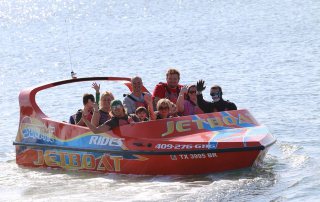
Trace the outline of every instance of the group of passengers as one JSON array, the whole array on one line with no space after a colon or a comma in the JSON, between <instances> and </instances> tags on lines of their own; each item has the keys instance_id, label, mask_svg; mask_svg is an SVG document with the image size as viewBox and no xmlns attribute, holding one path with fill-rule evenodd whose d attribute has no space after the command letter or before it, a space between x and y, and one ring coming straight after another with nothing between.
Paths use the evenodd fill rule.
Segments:
<instances>
[{"instance_id":1,"label":"group of passengers","mask_svg":"<svg viewBox=\"0 0 320 202\"><path fill-rule=\"evenodd\" d=\"M178 70L174 69L168 69L166 76L166 83L159 82L155 88L152 95L143 91L143 83L141 78L137 76L131 79L132 93L127 95L124 99L123 103L119 100L115 100L113 94L108 91L102 93L100 98L100 85L94 82L92 85L96 92L96 98L91 94L84 94L83 99L83 109L77 111L76 115L70 118L70 123L89 127L95 133L99 133L107 131L122 125L131 124L129 123L169 118L173 117L215 112L231 110L236 110L237 108L235 104L222 98L222 88L217 85L212 86L210 90L210 94L212 98L212 103L203 99L202 91L206 88L203 80L199 80L196 85L184 86L179 84L180 78L180 74Z\"/></svg>"}]
</instances>

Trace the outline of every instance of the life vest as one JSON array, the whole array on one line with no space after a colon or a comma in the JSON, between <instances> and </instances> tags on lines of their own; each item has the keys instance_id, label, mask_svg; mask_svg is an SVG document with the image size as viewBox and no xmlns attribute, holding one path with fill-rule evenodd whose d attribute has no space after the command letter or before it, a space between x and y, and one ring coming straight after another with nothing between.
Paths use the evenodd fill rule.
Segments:
<instances>
[{"instance_id":1,"label":"life vest","mask_svg":"<svg viewBox=\"0 0 320 202\"><path fill-rule=\"evenodd\" d=\"M157 110L156 115L156 120L163 119L166 119L164 118L162 118L159 112ZM166 118L171 118L173 117L169 114L168 115Z\"/></svg>"},{"instance_id":2,"label":"life vest","mask_svg":"<svg viewBox=\"0 0 320 202\"><path fill-rule=\"evenodd\" d=\"M108 112L106 112L100 109L99 111L100 115L99 124L100 125L104 123L108 120L112 118L111 117Z\"/></svg>"},{"instance_id":3,"label":"life vest","mask_svg":"<svg viewBox=\"0 0 320 202\"><path fill-rule=\"evenodd\" d=\"M77 121L74 123L77 123L81 120L83 111L82 109L79 109L76 114L75 119L76 117L75 121ZM91 121L93 115L93 111L91 111L83 118L85 118L89 121Z\"/></svg>"},{"instance_id":4,"label":"life vest","mask_svg":"<svg viewBox=\"0 0 320 202\"><path fill-rule=\"evenodd\" d=\"M127 116L124 120L123 118L118 119L118 126L126 125L129 124L128 118Z\"/></svg>"},{"instance_id":5,"label":"life vest","mask_svg":"<svg viewBox=\"0 0 320 202\"><path fill-rule=\"evenodd\" d=\"M139 101L131 95L127 95L129 98L135 102L135 106L137 110L138 107L142 107L141 106L146 108L146 110L148 106L146 102L144 100L143 102ZM145 94L146 93L142 93L143 97Z\"/></svg>"},{"instance_id":6,"label":"life vest","mask_svg":"<svg viewBox=\"0 0 320 202\"><path fill-rule=\"evenodd\" d=\"M169 99L171 102L176 103L180 92L180 88L178 85L176 88L176 92L171 92L169 88L167 83L163 83L161 82L158 84L162 84L165 89L165 98Z\"/></svg>"}]
</instances>

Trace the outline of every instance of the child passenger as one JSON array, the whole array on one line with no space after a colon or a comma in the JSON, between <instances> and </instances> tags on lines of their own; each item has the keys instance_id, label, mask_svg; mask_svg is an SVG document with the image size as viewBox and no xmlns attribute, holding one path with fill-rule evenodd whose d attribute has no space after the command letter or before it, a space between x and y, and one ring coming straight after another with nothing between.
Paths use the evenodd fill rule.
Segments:
<instances>
[{"instance_id":1,"label":"child passenger","mask_svg":"<svg viewBox=\"0 0 320 202\"><path fill-rule=\"evenodd\" d=\"M144 107L138 107L135 112L136 116L139 117L139 120L142 121L156 120L156 116L154 111L153 108L153 100L151 95L149 94L145 94L144 97L144 101L146 102L148 109L147 109Z\"/></svg>"},{"instance_id":2,"label":"child passenger","mask_svg":"<svg viewBox=\"0 0 320 202\"><path fill-rule=\"evenodd\" d=\"M170 103L172 103L169 99L163 98L159 100L157 104L157 111L155 112L155 116L157 120L159 119L172 118L172 116L170 114L170 109L172 104Z\"/></svg>"},{"instance_id":3,"label":"child passenger","mask_svg":"<svg viewBox=\"0 0 320 202\"><path fill-rule=\"evenodd\" d=\"M148 112L146 108L141 106L142 107L138 107L135 112L135 113L138 117L141 122L145 121L149 121L149 119Z\"/></svg>"}]
</instances>

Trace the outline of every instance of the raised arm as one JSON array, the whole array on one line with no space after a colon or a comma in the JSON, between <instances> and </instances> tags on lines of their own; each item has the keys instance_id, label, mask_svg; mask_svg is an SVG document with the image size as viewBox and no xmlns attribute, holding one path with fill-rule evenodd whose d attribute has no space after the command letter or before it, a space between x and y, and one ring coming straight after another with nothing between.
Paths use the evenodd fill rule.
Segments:
<instances>
[{"instance_id":1,"label":"raised arm","mask_svg":"<svg viewBox=\"0 0 320 202\"><path fill-rule=\"evenodd\" d=\"M100 84L98 84L95 82L92 83L92 88L95 89L96 93L96 102L99 106L100 96Z\"/></svg>"},{"instance_id":2,"label":"raised arm","mask_svg":"<svg viewBox=\"0 0 320 202\"><path fill-rule=\"evenodd\" d=\"M156 116L154 112L153 105L152 96L149 94L145 94L144 97L144 99L148 106L148 109L151 121L152 120L156 120Z\"/></svg>"},{"instance_id":3,"label":"raised arm","mask_svg":"<svg viewBox=\"0 0 320 202\"><path fill-rule=\"evenodd\" d=\"M203 99L202 91L205 90L206 86L204 86L204 82L205 83L203 80L199 80L197 83L197 87L196 85L197 91L197 103L200 108L203 112L208 113L213 112L211 111L210 111L212 103L208 102Z\"/></svg>"},{"instance_id":4,"label":"raised arm","mask_svg":"<svg viewBox=\"0 0 320 202\"><path fill-rule=\"evenodd\" d=\"M203 99L203 95L201 94L197 94L197 103L199 107L204 113L208 113L213 112L209 110L212 109L212 103L209 102Z\"/></svg>"},{"instance_id":5,"label":"raised arm","mask_svg":"<svg viewBox=\"0 0 320 202\"><path fill-rule=\"evenodd\" d=\"M177 110L179 113L183 113L184 111L184 102L185 98L184 100L185 95L188 91L188 86L184 86L182 87L180 92L176 103L177 109Z\"/></svg>"},{"instance_id":6,"label":"raised arm","mask_svg":"<svg viewBox=\"0 0 320 202\"><path fill-rule=\"evenodd\" d=\"M101 125L97 127L92 124L88 120L83 117L82 116L82 120L91 131L96 134L99 133L103 133L111 129L108 125L104 124Z\"/></svg>"},{"instance_id":7,"label":"raised arm","mask_svg":"<svg viewBox=\"0 0 320 202\"><path fill-rule=\"evenodd\" d=\"M99 111L98 104L96 103L94 103L93 108L94 108L93 115L91 121L92 124L97 127L99 125L99 121L101 116Z\"/></svg>"},{"instance_id":8,"label":"raised arm","mask_svg":"<svg viewBox=\"0 0 320 202\"><path fill-rule=\"evenodd\" d=\"M82 117L86 116L84 115L84 111L82 110L78 110L76 114L76 118L75 123L76 125L85 126L85 124L82 120Z\"/></svg>"}]
</instances>

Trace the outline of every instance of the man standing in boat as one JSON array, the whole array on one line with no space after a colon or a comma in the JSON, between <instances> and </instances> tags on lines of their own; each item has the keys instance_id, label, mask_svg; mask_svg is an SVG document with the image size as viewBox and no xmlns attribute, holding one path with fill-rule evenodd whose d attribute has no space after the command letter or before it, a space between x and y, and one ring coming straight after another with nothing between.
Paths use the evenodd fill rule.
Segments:
<instances>
[{"instance_id":1,"label":"man standing in boat","mask_svg":"<svg viewBox=\"0 0 320 202\"><path fill-rule=\"evenodd\" d=\"M168 99L175 104L177 101L182 85L179 85L180 76L180 72L178 70L174 69L169 69L166 74L166 79L167 83L163 83L161 82L158 84L156 86L153 92L153 97L155 105L156 105L158 101L162 98L166 98Z\"/></svg>"},{"instance_id":2,"label":"man standing in boat","mask_svg":"<svg viewBox=\"0 0 320 202\"><path fill-rule=\"evenodd\" d=\"M235 104L234 103L227 100L227 101L222 98L222 89L220 86L216 85L212 86L210 90L210 94L212 98L213 101L211 102L205 101L203 98L202 91L205 90L206 87L204 85L205 82L203 80L199 80L197 83L197 101L200 108L206 113L216 112L232 110L237 110L237 108Z\"/></svg>"},{"instance_id":3,"label":"man standing in boat","mask_svg":"<svg viewBox=\"0 0 320 202\"><path fill-rule=\"evenodd\" d=\"M146 102L144 97L146 93L143 93L142 90L143 83L141 77L136 76L132 78L131 77L132 93L126 96L123 101L124 108L126 109L128 114L134 114L137 108L140 107L144 107L147 109L148 107L147 102Z\"/></svg>"}]
</instances>

